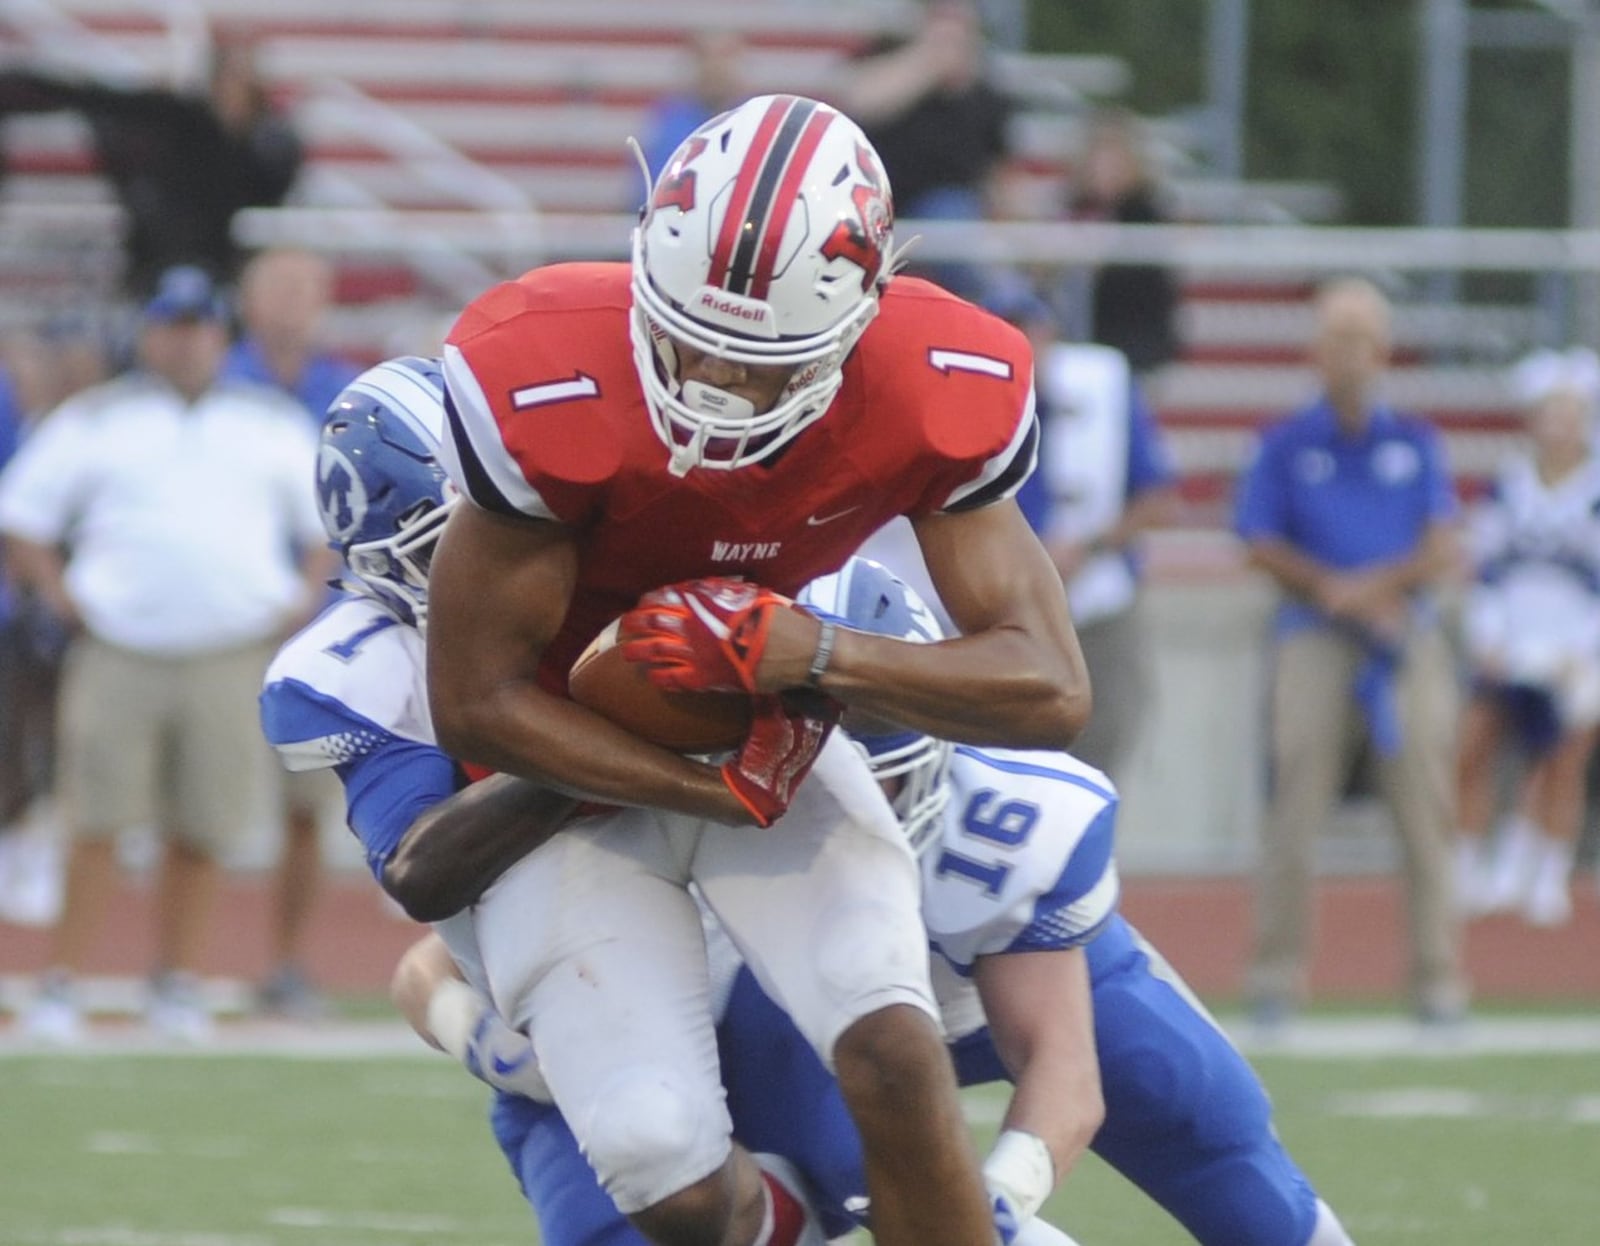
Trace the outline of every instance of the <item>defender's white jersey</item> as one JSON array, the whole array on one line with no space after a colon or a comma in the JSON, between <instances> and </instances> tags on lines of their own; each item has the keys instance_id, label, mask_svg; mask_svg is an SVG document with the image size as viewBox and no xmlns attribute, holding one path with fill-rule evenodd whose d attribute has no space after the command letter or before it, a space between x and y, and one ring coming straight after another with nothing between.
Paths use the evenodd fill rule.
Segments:
<instances>
[{"instance_id":1,"label":"defender's white jersey","mask_svg":"<svg viewBox=\"0 0 1600 1246\"><path fill-rule=\"evenodd\" d=\"M382 604L368 597L354 596L337 602L283 646L267 671L262 699L264 730L288 770L303 771L330 768L378 751L394 738L427 745L435 744L426 690L424 643L421 633L392 615Z\"/></svg>"},{"instance_id":2,"label":"defender's white jersey","mask_svg":"<svg viewBox=\"0 0 1600 1246\"><path fill-rule=\"evenodd\" d=\"M454 766L437 748L427 701L424 637L371 597L353 596L337 602L283 646L267 671L261 701L263 730L288 770L303 771L338 767L345 783L352 829L361 840L377 877L411 817L449 794L457 782ZM469 983L486 996L488 985L469 909L434 925ZM369 820L356 817L357 792L369 797L377 788L386 791L380 803L394 816Z\"/></svg>"},{"instance_id":3,"label":"defender's white jersey","mask_svg":"<svg viewBox=\"0 0 1600 1246\"><path fill-rule=\"evenodd\" d=\"M1072 948L1088 942L1115 911L1120 888L1112 854L1117 796L1108 777L1064 752L962 748L955 751L949 777L954 789L934 839L922 854L923 889L922 914L929 933L933 981L951 1040L985 1025L976 990L968 980L979 955Z\"/></svg>"},{"instance_id":4,"label":"defender's white jersey","mask_svg":"<svg viewBox=\"0 0 1600 1246\"><path fill-rule=\"evenodd\" d=\"M1501 470L1494 497L1475 511L1470 532L1480 577L1467 602L1465 625L1469 648L1476 657L1494 657L1512 680L1546 686L1577 664L1592 666L1600 661L1600 460L1593 460L1552 487L1542 481L1531 459L1520 457Z\"/></svg>"}]
</instances>

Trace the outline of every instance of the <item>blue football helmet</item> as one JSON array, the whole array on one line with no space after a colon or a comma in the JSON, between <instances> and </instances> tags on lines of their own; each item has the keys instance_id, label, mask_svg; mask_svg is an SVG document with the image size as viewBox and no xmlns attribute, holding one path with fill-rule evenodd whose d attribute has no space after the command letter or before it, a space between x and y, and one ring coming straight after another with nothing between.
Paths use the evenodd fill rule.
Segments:
<instances>
[{"instance_id":1,"label":"blue football helmet","mask_svg":"<svg viewBox=\"0 0 1600 1246\"><path fill-rule=\"evenodd\" d=\"M436 456L444 428L444 378L438 361L408 355L381 363L355 378L329 407L322 429L317 472L317 489L322 518L333 548L341 553L356 590L377 598L401 618L421 628L426 624L428 566L442 527L458 497Z\"/></svg>"},{"instance_id":2,"label":"blue football helmet","mask_svg":"<svg viewBox=\"0 0 1600 1246\"><path fill-rule=\"evenodd\" d=\"M952 796L948 777L953 749L952 743L848 711L842 725L867 758L870 770L879 781L900 780L890 800L914 851L921 852L933 842L936 820ZM879 563L859 556L851 558L839 572L812 580L796 599L798 603L855 629L917 643L930 643L944 639L942 628L930 608L914 590Z\"/></svg>"}]
</instances>

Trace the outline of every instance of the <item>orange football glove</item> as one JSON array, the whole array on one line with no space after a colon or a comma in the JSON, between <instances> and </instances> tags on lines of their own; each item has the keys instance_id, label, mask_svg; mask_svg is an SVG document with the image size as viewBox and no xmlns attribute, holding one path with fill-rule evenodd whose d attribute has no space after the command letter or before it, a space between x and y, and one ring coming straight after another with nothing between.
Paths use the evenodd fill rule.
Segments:
<instances>
[{"instance_id":1,"label":"orange football glove","mask_svg":"<svg viewBox=\"0 0 1600 1246\"><path fill-rule=\"evenodd\" d=\"M621 619L620 630L624 658L645 665L649 679L660 689L675 692L708 691L756 693L756 671L763 655L775 610L793 606L789 599L746 580L712 577L683 582L649 592Z\"/></svg>"},{"instance_id":2,"label":"orange football glove","mask_svg":"<svg viewBox=\"0 0 1600 1246\"><path fill-rule=\"evenodd\" d=\"M774 694L754 696L751 729L737 754L722 765L721 774L730 791L751 811L760 826L767 827L782 816L843 713L842 704L816 693L788 698Z\"/></svg>"}]
</instances>

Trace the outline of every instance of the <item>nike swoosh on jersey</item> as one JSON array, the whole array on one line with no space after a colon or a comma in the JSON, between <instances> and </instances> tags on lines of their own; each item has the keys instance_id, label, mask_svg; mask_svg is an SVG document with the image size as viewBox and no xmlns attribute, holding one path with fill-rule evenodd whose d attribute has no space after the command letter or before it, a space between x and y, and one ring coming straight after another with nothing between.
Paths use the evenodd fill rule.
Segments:
<instances>
[{"instance_id":1,"label":"nike swoosh on jersey","mask_svg":"<svg viewBox=\"0 0 1600 1246\"><path fill-rule=\"evenodd\" d=\"M823 516L813 515L808 517L807 522L808 526L821 526L859 510L862 504L857 505Z\"/></svg>"}]
</instances>

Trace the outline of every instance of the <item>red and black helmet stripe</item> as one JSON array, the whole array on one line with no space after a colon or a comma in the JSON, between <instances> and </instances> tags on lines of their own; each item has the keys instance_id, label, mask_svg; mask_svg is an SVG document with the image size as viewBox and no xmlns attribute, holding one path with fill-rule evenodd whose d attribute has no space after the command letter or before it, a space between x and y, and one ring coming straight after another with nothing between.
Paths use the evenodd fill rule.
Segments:
<instances>
[{"instance_id":1,"label":"red and black helmet stripe","mask_svg":"<svg viewBox=\"0 0 1600 1246\"><path fill-rule=\"evenodd\" d=\"M792 96L776 96L763 116L735 183L712 257L708 283L733 293L764 299L774 273L779 247L806 169L835 113L813 101Z\"/></svg>"}]
</instances>

